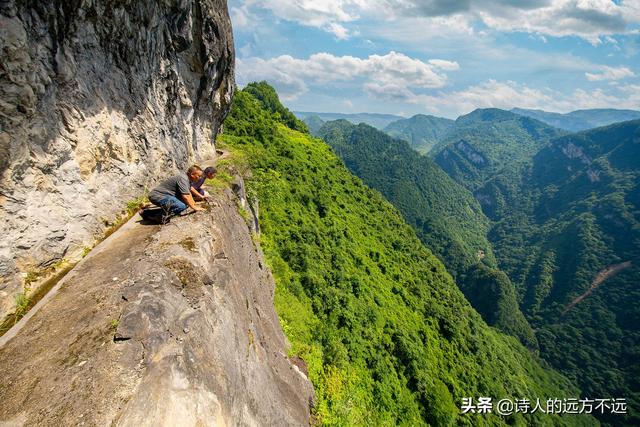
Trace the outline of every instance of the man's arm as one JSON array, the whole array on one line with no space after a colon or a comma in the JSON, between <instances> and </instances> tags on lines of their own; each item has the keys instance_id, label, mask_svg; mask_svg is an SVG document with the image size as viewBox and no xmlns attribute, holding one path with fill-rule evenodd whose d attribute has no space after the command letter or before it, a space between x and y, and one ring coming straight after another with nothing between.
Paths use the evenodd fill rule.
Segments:
<instances>
[{"instance_id":1,"label":"man's arm","mask_svg":"<svg viewBox=\"0 0 640 427\"><path fill-rule=\"evenodd\" d=\"M193 199L197 201L203 200L205 199L193 186L191 188L190 186L191 197L192 195Z\"/></svg>"},{"instance_id":2,"label":"man's arm","mask_svg":"<svg viewBox=\"0 0 640 427\"><path fill-rule=\"evenodd\" d=\"M183 200L187 205L188 206L195 211L200 211L205 209L201 207L196 205L194 200L191 194L182 194L182 198Z\"/></svg>"}]
</instances>

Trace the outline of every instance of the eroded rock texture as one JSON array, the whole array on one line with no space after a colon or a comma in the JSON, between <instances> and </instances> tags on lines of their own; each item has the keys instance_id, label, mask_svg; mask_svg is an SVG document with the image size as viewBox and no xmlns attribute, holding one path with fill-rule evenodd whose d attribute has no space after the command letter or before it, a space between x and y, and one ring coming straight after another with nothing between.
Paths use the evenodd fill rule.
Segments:
<instances>
[{"instance_id":1,"label":"eroded rock texture","mask_svg":"<svg viewBox=\"0 0 640 427\"><path fill-rule=\"evenodd\" d=\"M0 255L0 318L12 308L14 295L21 290L23 273L44 268L62 258L77 258L84 246L90 245L103 228L105 220L112 219L125 205L158 180L201 158L214 156L214 138L229 108L234 88L234 48L226 2L222 0L122 0L44 0L40 1L0 0Z\"/></svg>"},{"instance_id":2,"label":"eroded rock texture","mask_svg":"<svg viewBox=\"0 0 640 427\"><path fill-rule=\"evenodd\" d=\"M275 284L260 252L255 249L246 223L237 211L235 198L229 193L216 199L211 210L177 218L165 226L139 224L132 220L83 259L65 278L59 291L5 344L0 339L0 424L5 425L190 426L297 426L308 425L313 389L303 370L287 357L286 343L273 305Z\"/></svg>"}]
</instances>

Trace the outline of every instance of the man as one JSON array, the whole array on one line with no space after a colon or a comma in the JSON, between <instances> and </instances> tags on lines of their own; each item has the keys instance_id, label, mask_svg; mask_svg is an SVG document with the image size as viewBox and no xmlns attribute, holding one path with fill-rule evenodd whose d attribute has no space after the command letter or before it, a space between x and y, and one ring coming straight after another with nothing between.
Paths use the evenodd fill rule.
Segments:
<instances>
[{"instance_id":1,"label":"man","mask_svg":"<svg viewBox=\"0 0 640 427\"><path fill-rule=\"evenodd\" d=\"M193 197L196 201L204 200L209 194L202 187L206 179L211 179L215 176L216 170L214 167L207 167L204 171L203 176L199 179L191 184L191 193Z\"/></svg>"},{"instance_id":2,"label":"man","mask_svg":"<svg viewBox=\"0 0 640 427\"><path fill-rule=\"evenodd\" d=\"M203 173L201 168L194 165L187 170L186 174L182 173L165 180L150 192L148 197L150 202L162 208L166 216L175 215L183 211L189 207L195 211L200 211L205 209L197 206L191 193L191 185L202 177Z\"/></svg>"}]
</instances>

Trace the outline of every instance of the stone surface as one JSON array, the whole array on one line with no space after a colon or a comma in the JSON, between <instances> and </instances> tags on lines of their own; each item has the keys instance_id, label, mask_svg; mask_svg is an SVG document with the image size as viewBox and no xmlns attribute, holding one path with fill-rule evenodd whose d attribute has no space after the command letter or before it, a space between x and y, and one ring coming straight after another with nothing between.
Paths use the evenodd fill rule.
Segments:
<instances>
[{"instance_id":1,"label":"stone surface","mask_svg":"<svg viewBox=\"0 0 640 427\"><path fill-rule=\"evenodd\" d=\"M222 0L151 0L145 1L63 0L1 0L0 5L0 205L0 318L12 309L14 296L22 290L24 273L43 269L61 259L77 259L85 246L90 246L105 227L126 205L158 181L200 159L213 157L215 136L229 108L234 89L234 52L232 32L226 2Z\"/></svg>"},{"instance_id":2,"label":"stone surface","mask_svg":"<svg viewBox=\"0 0 640 427\"><path fill-rule=\"evenodd\" d=\"M181 426L262 425L269 426L308 425L313 389L305 374L304 362L287 358L287 345L273 306L274 282L251 238L249 228L237 210L238 198L228 191L215 198L211 210L173 219L167 226L143 225L132 220L83 259L66 278L60 289L0 350L0 425L53 425Z\"/></svg>"}]
</instances>

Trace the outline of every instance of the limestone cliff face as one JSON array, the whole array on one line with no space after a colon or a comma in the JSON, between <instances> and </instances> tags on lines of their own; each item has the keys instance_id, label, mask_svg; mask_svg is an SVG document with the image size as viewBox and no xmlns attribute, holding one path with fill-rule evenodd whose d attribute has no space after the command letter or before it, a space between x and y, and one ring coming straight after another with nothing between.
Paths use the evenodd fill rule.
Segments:
<instances>
[{"instance_id":1,"label":"limestone cliff face","mask_svg":"<svg viewBox=\"0 0 640 427\"><path fill-rule=\"evenodd\" d=\"M145 187L203 157L213 157L215 136L229 108L234 89L234 51L230 21L225 0L64 0L0 0L0 266L0 318L11 309L14 295L21 290L24 273L43 268L62 258L77 258L83 247L91 244L104 227L130 200L140 195Z\"/></svg>"},{"instance_id":2,"label":"limestone cliff face","mask_svg":"<svg viewBox=\"0 0 640 427\"><path fill-rule=\"evenodd\" d=\"M141 225L136 217L98 246L64 278L59 290L39 310L30 312L18 326L0 339L0 425L180 426L308 426L313 389L301 366L287 357L287 347L273 304L275 284L260 252L254 246L248 226L238 212L235 197L228 193L217 198L211 210L173 219L167 226Z\"/></svg>"}]
</instances>

